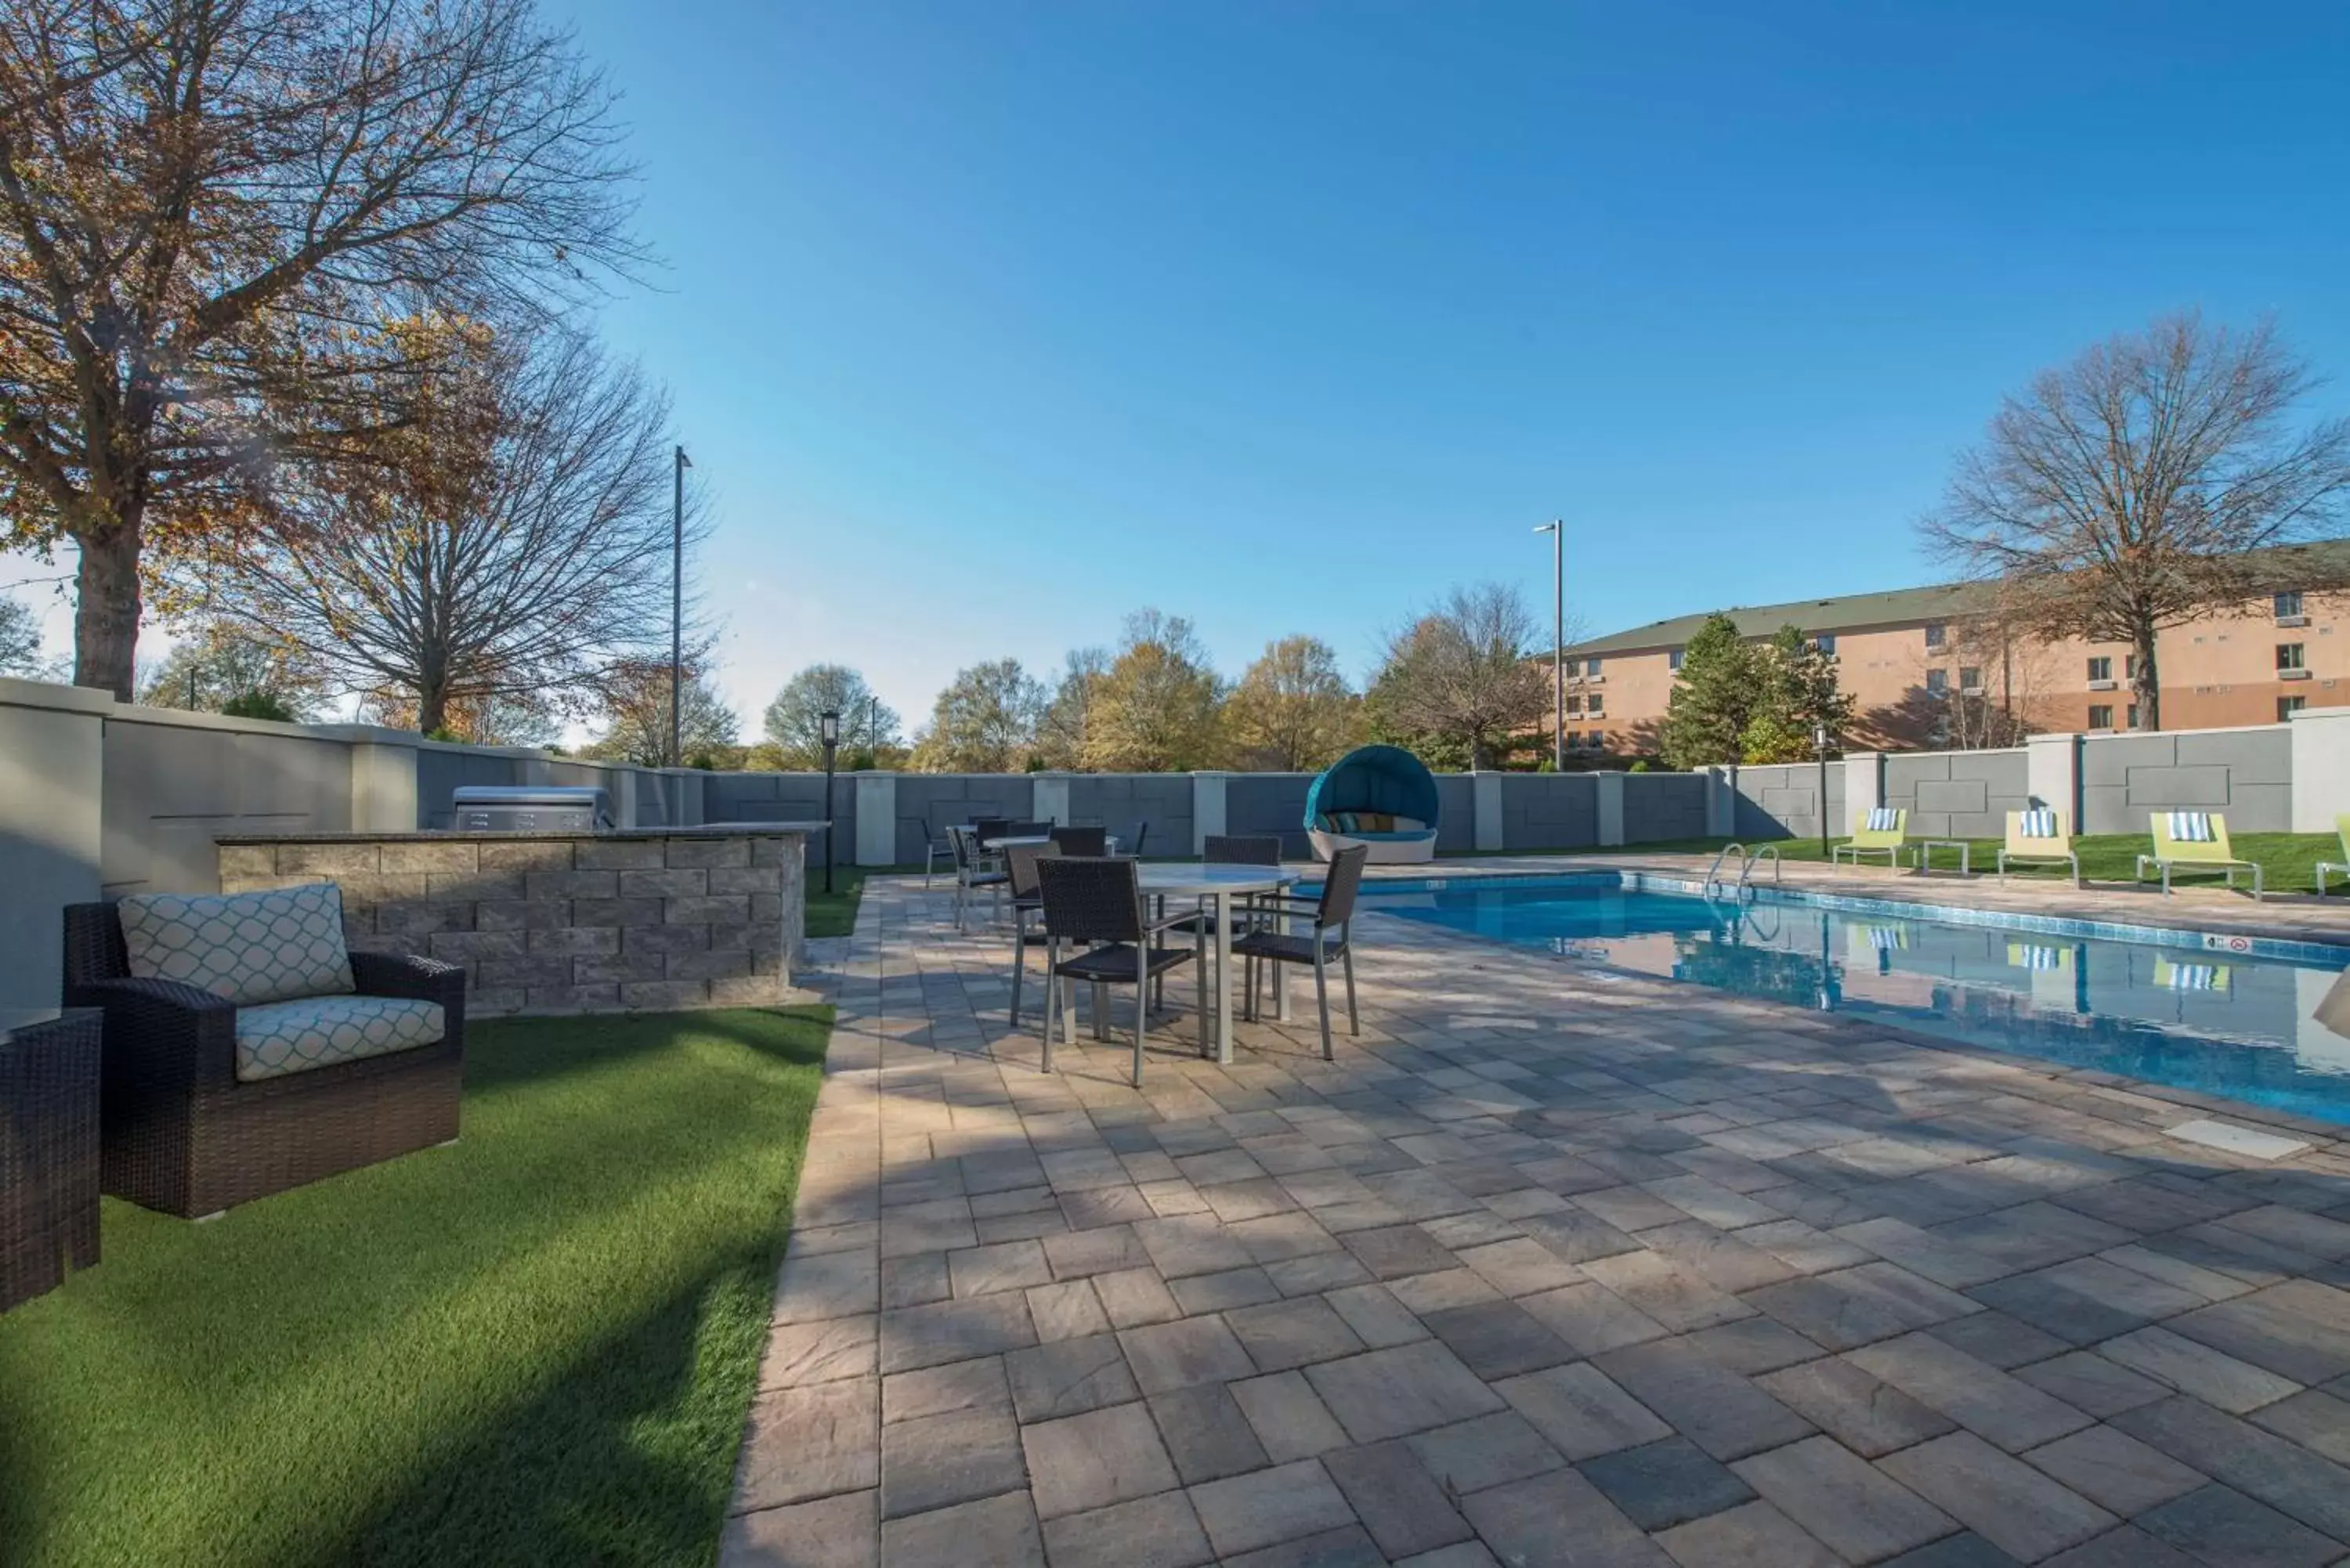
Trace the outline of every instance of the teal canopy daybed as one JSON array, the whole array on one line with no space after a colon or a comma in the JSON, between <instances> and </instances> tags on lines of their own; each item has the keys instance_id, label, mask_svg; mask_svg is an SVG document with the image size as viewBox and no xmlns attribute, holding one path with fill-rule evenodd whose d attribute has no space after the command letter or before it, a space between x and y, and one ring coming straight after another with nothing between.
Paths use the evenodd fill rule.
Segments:
<instances>
[{"instance_id":1,"label":"teal canopy daybed","mask_svg":"<svg viewBox=\"0 0 2350 1568\"><path fill-rule=\"evenodd\" d=\"M1337 851L1357 845L1367 846L1371 863L1427 862L1434 857L1440 800L1436 781L1417 757L1399 747L1372 744L1354 750L1315 778L1305 799L1305 824L1317 857L1326 861Z\"/></svg>"}]
</instances>

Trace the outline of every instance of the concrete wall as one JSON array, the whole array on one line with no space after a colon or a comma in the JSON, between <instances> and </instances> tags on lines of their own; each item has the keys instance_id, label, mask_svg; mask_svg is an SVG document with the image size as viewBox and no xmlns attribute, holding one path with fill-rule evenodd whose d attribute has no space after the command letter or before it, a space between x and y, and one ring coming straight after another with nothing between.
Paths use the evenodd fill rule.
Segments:
<instances>
[{"instance_id":1,"label":"concrete wall","mask_svg":"<svg viewBox=\"0 0 2350 1568\"><path fill-rule=\"evenodd\" d=\"M1932 838L1978 838L2004 836L2006 814L2030 805L2028 757L2023 748L1982 751L1897 754L1885 759L1885 805L1908 811L1910 836Z\"/></svg>"},{"instance_id":2,"label":"concrete wall","mask_svg":"<svg viewBox=\"0 0 2350 1568\"><path fill-rule=\"evenodd\" d=\"M1815 763L1744 766L1734 771L1734 817L1731 835L1744 841L1783 837L1815 838L1820 835L1821 767ZM1847 832L1845 805L1845 768L1833 760L1826 768L1827 826L1832 836L1840 837Z\"/></svg>"},{"instance_id":3,"label":"concrete wall","mask_svg":"<svg viewBox=\"0 0 2350 1568\"><path fill-rule=\"evenodd\" d=\"M1656 773L1624 775L1624 843L1630 845L1702 836L1707 834L1707 799L1711 782L1706 774Z\"/></svg>"},{"instance_id":4,"label":"concrete wall","mask_svg":"<svg viewBox=\"0 0 2350 1568\"><path fill-rule=\"evenodd\" d=\"M1598 808L1599 784L1596 775L1588 774L1506 774L1500 775L1501 845L1505 851L1595 847L1602 844Z\"/></svg>"},{"instance_id":5,"label":"concrete wall","mask_svg":"<svg viewBox=\"0 0 2350 1568\"><path fill-rule=\"evenodd\" d=\"M2225 812L2231 833L2290 831L2293 824L2293 751L2291 724L2274 724L2231 730L2084 736L2081 746L2079 782L2083 831L2092 834L2147 832L2150 815L2157 810L2197 808ZM2322 781L2312 779L2308 787L2324 788Z\"/></svg>"},{"instance_id":6,"label":"concrete wall","mask_svg":"<svg viewBox=\"0 0 2350 1568\"><path fill-rule=\"evenodd\" d=\"M1233 835L1277 835L1282 838L1284 857L1305 857L1311 847L1303 824L1305 798L1315 775L1305 774L1233 774L1225 778L1226 833Z\"/></svg>"}]
</instances>

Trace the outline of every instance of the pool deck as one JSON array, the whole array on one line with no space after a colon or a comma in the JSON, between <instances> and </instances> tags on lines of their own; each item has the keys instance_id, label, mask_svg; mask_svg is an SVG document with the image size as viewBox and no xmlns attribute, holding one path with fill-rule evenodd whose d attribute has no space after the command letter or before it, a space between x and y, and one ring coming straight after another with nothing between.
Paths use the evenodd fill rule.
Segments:
<instances>
[{"instance_id":1,"label":"pool deck","mask_svg":"<svg viewBox=\"0 0 2350 1568\"><path fill-rule=\"evenodd\" d=\"M1357 933L1363 1030L1321 1061L1305 983L1294 1023L1245 1025L1230 1068L1190 1053L1188 1012L1157 1030L1142 1089L1128 1087L1124 1038L1063 1050L1045 1075L1034 1027L1007 1027L1009 946L1001 927L952 930L947 891L889 877L868 884L854 937L811 944L810 967L839 1009L722 1563L1249 1564L1632 1564L1686 1567L2334 1564L2350 1545L2350 1130L2023 1059L1908 1040L1853 1018L1572 967L1415 922L1367 915ZM2097 892L2077 898L2101 919L2214 923L2227 902ZM1438 863L1439 875L1630 865L1701 875L1702 859L1629 856ZM1940 901L1956 884L1789 866L1787 880ZM2262 934L2350 933L2350 914L2277 903L2240 917ZM2203 1119L2242 1153L2173 1136Z\"/></svg>"}]
</instances>

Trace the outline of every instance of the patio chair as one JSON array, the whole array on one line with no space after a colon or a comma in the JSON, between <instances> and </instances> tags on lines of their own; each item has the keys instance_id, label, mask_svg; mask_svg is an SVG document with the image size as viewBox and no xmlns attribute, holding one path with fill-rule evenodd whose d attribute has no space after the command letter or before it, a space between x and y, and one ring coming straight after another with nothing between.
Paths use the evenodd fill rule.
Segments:
<instances>
[{"instance_id":1,"label":"patio chair","mask_svg":"<svg viewBox=\"0 0 2350 1568\"><path fill-rule=\"evenodd\" d=\"M1311 931L1296 935L1268 928L1250 930L1233 940L1232 953L1244 961L1248 1019L1255 1019L1259 967L1278 977L1280 963L1311 964L1314 970L1324 1060L1335 1060L1327 987L1327 966L1332 961L1340 963L1346 983L1349 1035L1360 1034L1348 928L1364 867L1373 851L1368 845L1357 844L1334 852L1318 897L1313 900L1288 894L1268 896L1263 902L1270 908L1296 907L1301 914L1311 910Z\"/></svg>"},{"instance_id":2,"label":"patio chair","mask_svg":"<svg viewBox=\"0 0 2350 1568\"><path fill-rule=\"evenodd\" d=\"M1908 843L1906 809L1878 807L1870 809L1864 817L1856 818L1852 836L1846 842L1835 846L1831 853L1832 867L1848 854L1857 867L1861 856L1886 853L1888 868L1898 865L1899 855Z\"/></svg>"},{"instance_id":3,"label":"patio chair","mask_svg":"<svg viewBox=\"0 0 2350 1568\"><path fill-rule=\"evenodd\" d=\"M1050 828L1050 837L1063 855L1082 857L1102 857L1107 854L1107 835L1104 828L1097 826L1089 827L1057 826Z\"/></svg>"},{"instance_id":4,"label":"patio chair","mask_svg":"<svg viewBox=\"0 0 2350 1568\"><path fill-rule=\"evenodd\" d=\"M2007 813L2004 843L1997 857L1998 879L2004 881L2011 862L2020 866L2068 866L2075 887L2082 883L2078 857L2074 847L2065 814L2046 807Z\"/></svg>"},{"instance_id":5,"label":"patio chair","mask_svg":"<svg viewBox=\"0 0 2350 1568\"><path fill-rule=\"evenodd\" d=\"M924 884L926 890L931 886L935 872L942 861L951 868L954 864L954 848L952 839L952 830L949 829L938 836L926 840Z\"/></svg>"},{"instance_id":6,"label":"patio chair","mask_svg":"<svg viewBox=\"0 0 2350 1568\"><path fill-rule=\"evenodd\" d=\"M2257 902L2263 897L2263 873L2260 864L2233 855L2223 814L2180 810L2150 813L2154 852L2137 857L2135 879L2144 881L2149 865L2159 870L2163 893L2170 895L2173 872L2178 869L2221 871L2226 888L2233 889L2237 874L2247 870L2251 873L2252 896Z\"/></svg>"},{"instance_id":7,"label":"patio chair","mask_svg":"<svg viewBox=\"0 0 2350 1568\"><path fill-rule=\"evenodd\" d=\"M1205 969L1197 935L1190 950L1159 946L1153 941L1171 922L1149 920L1144 913L1138 863L1130 859L1046 857L1036 862L1047 951L1048 996L1042 1067L1050 1072L1056 1012L1074 1044L1074 982L1083 980L1090 986L1095 1038L1107 1039L1105 985L1130 983L1137 987L1131 1084L1139 1088L1148 1038L1150 981L1180 963L1193 963L1197 990L1195 1019L1201 1051L1208 1045ZM1064 944L1080 944L1085 950L1064 958Z\"/></svg>"},{"instance_id":8,"label":"patio chair","mask_svg":"<svg viewBox=\"0 0 2350 1568\"><path fill-rule=\"evenodd\" d=\"M1209 835L1203 840L1202 861L1209 864L1278 867L1281 862L1281 841L1277 836L1231 836ZM1213 913L1205 910L1176 918L1170 929L1211 938L1217 932L1217 919ZM1235 912L1235 933L1252 929L1258 923L1255 898L1243 898L1241 909Z\"/></svg>"},{"instance_id":9,"label":"patio chair","mask_svg":"<svg viewBox=\"0 0 2350 1568\"><path fill-rule=\"evenodd\" d=\"M1007 879L995 859L983 855L978 846L979 835L975 829L951 827L948 831L954 848L956 877L954 916L956 930L963 930L965 909L971 892L983 888L990 889L999 907Z\"/></svg>"},{"instance_id":10,"label":"patio chair","mask_svg":"<svg viewBox=\"0 0 2350 1568\"><path fill-rule=\"evenodd\" d=\"M2325 897L2328 874L2339 875L2350 879L2350 813L2335 816L2337 838L2344 858L2340 862L2320 861L2314 867L2317 897Z\"/></svg>"},{"instance_id":11,"label":"patio chair","mask_svg":"<svg viewBox=\"0 0 2350 1568\"><path fill-rule=\"evenodd\" d=\"M1050 821L1032 821L1012 820L1005 824L1003 831L998 836L1009 838L1014 837L1048 837L1054 826Z\"/></svg>"},{"instance_id":12,"label":"patio chair","mask_svg":"<svg viewBox=\"0 0 2350 1568\"><path fill-rule=\"evenodd\" d=\"M339 887L324 883L227 896L149 895L65 907L63 1003L102 1009L106 1019L101 1066L101 1184L106 1192L182 1218L205 1217L261 1198L456 1138L463 1053L465 971L428 958L347 950Z\"/></svg>"},{"instance_id":13,"label":"patio chair","mask_svg":"<svg viewBox=\"0 0 2350 1568\"><path fill-rule=\"evenodd\" d=\"M1137 823L1124 853L1138 860L1142 859L1149 822L1146 819Z\"/></svg>"},{"instance_id":14,"label":"patio chair","mask_svg":"<svg viewBox=\"0 0 2350 1568\"><path fill-rule=\"evenodd\" d=\"M1004 855L1014 929L1013 982L1008 1021L1014 1029L1018 1027L1028 948L1045 945L1045 939L1040 926L1032 929L1030 919L1033 915L1041 922L1042 904L1037 868L1040 860L1058 857L1065 853L1056 843L1009 846Z\"/></svg>"}]
</instances>

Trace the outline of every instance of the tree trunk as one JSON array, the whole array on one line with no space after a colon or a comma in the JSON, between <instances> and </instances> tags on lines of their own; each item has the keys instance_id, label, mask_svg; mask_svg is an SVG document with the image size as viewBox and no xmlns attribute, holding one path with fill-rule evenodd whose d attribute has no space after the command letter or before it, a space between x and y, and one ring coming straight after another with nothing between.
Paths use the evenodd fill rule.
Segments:
<instances>
[{"instance_id":1,"label":"tree trunk","mask_svg":"<svg viewBox=\"0 0 2350 1568\"><path fill-rule=\"evenodd\" d=\"M73 534L79 554L77 585L75 685L108 690L121 701L132 701L136 647L142 607L140 577L140 532L135 518Z\"/></svg>"},{"instance_id":2,"label":"tree trunk","mask_svg":"<svg viewBox=\"0 0 2350 1568\"><path fill-rule=\"evenodd\" d=\"M2135 671L2132 682L2133 694L2137 700L2140 729L2151 732L2162 729L2159 701L2159 680L2155 650L2155 629L2150 622L2143 622L2134 629Z\"/></svg>"},{"instance_id":3,"label":"tree trunk","mask_svg":"<svg viewBox=\"0 0 2350 1568\"><path fill-rule=\"evenodd\" d=\"M447 692L445 682L428 680L421 685L417 694L416 725L419 732L429 735L443 727L446 722Z\"/></svg>"}]
</instances>

